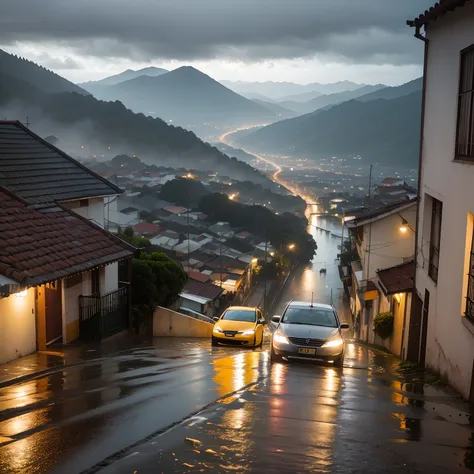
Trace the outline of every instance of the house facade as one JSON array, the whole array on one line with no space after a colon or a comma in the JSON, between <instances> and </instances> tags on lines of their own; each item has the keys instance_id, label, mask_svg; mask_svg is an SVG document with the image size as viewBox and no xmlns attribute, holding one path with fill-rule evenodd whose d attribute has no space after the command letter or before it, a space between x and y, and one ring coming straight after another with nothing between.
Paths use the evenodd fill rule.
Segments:
<instances>
[{"instance_id":1,"label":"house facade","mask_svg":"<svg viewBox=\"0 0 474 474\"><path fill-rule=\"evenodd\" d=\"M393 289L398 287L392 284L388 285L387 281L392 281L387 273L412 262L414 257L416 212L416 200L383 207L372 211L364 211L355 216L347 217L346 224L349 229L354 248L357 250L358 260L351 262L350 304L352 314L356 317L359 340L373 344L384 345L395 354L404 357L407 349L401 343L401 338L406 343L408 338L404 336L409 316L407 309L411 300L410 292L412 288L400 287L398 292ZM393 339L385 341L376 336L373 326L376 315L383 312L393 312L395 319ZM385 286L381 276L387 275ZM413 272L413 265L407 269Z\"/></svg>"},{"instance_id":2,"label":"house facade","mask_svg":"<svg viewBox=\"0 0 474 474\"><path fill-rule=\"evenodd\" d=\"M419 208L418 212L415 285L416 290L412 307L413 337L416 341L411 350L410 359L424 363L438 372L465 397L474 400L474 188L474 100L474 1L440 1L431 9L408 23L415 29L415 36L425 44L425 59L424 94L422 120L422 144L419 181Z\"/></svg>"},{"instance_id":3,"label":"house facade","mask_svg":"<svg viewBox=\"0 0 474 474\"><path fill-rule=\"evenodd\" d=\"M123 308L129 305L130 290L125 282L120 283L119 266L130 260L134 252L132 247L104 230L104 211L109 201L115 198L121 190L36 135L18 122L0 122L0 189L2 205L0 211L0 341L0 363L40 350L45 350L48 345L54 342L68 343L80 337L98 338L107 332L105 327L101 327L101 313L123 314Z\"/></svg>"}]
</instances>

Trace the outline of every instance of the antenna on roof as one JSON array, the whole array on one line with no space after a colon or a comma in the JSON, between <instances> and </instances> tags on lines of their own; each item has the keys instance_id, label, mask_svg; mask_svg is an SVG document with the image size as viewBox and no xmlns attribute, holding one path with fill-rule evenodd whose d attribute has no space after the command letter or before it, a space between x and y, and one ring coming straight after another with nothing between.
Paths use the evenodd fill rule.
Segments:
<instances>
[{"instance_id":1,"label":"antenna on roof","mask_svg":"<svg viewBox=\"0 0 474 474\"><path fill-rule=\"evenodd\" d=\"M29 118L27 115L26 120L26 127L29 128L30 122L29 123Z\"/></svg>"},{"instance_id":2,"label":"antenna on roof","mask_svg":"<svg viewBox=\"0 0 474 474\"><path fill-rule=\"evenodd\" d=\"M311 302L310 308L311 307L312 309L313 305L313 297L314 293L312 291Z\"/></svg>"}]
</instances>

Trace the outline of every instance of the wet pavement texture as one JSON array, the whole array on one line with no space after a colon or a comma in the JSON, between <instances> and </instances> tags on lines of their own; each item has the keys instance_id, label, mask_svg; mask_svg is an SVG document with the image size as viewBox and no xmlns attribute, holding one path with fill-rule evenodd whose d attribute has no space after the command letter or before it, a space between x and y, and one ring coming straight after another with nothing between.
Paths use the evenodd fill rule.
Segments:
<instances>
[{"instance_id":1,"label":"wet pavement texture","mask_svg":"<svg viewBox=\"0 0 474 474\"><path fill-rule=\"evenodd\" d=\"M268 340L262 349L212 348L209 341L156 339L153 345L71 367L32 381L13 385L0 390L0 473L127 473L248 472L421 473L459 473L474 470L474 428L469 407L446 389L405 383L393 370L397 359L347 341L345 366L342 370L309 364L269 363Z\"/></svg>"},{"instance_id":2,"label":"wet pavement texture","mask_svg":"<svg viewBox=\"0 0 474 474\"><path fill-rule=\"evenodd\" d=\"M405 383L391 372L396 361L392 357L348 342L346 365L342 370L307 364L270 363L267 351L239 351L213 362L214 389L220 397L217 402L160 435L123 453L120 460L109 459L110 464L98 471L102 474L125 474L218 472L291 473L321 472L344 473L464 473L474 469L473 430L469 409L454 394L442 389Z\"/></svg>"},{"instance_id":3,"label":"wet pavement texture","mask_svg":"<svg viewBox=\"0 0 474 474\"><path fill-rule=\"evenodd\" d=\"M407 382L394 369L397 359L347 340L344 369L305 364L271 363L269 359L269 324L263 347L258 349L211 347L210 341L162 338L145 341L118 340L95 347L68 348L61 354L45 354L19 360L2 372L4 382L26 371L32 378L0 387L0 473L107 474L215 472L220 473L300 473L313 472L350 473L419 473L442 474L471 472L474 468L474 425L469 407L454 394L443 388ZM280 314L287 300L309 300L312 292L315 301L334 303L344 321L350 322L338 275L336 258L340 241L336 235L311 227L320 248L312 264L296 271L284 290L276 312ZM313 216L312 224L340 233L338 222ZM319 274L320 268L326 268L326 275ZM35 375L44 366L49 370Z\"/></svg>"}]
</instances>

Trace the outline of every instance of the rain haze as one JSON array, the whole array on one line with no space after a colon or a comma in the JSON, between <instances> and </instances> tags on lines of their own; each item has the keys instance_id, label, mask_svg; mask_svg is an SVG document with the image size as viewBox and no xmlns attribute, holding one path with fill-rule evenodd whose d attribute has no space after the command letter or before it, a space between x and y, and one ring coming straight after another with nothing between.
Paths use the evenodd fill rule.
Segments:
<instances>
[{"instance_id":1,"label":"rain haze","mask_svg":"<svg viewBox=\"0 0 474 474\"><path fill-rule=\"evenodd\" d=\"M192 65L217 79L257 81L277 80L301 83L318 82L333 82L345 79L370 84L400 84L421 75L422 48L406 31L405 21L431 5L429 0L400 1L340 0L206 0L200 1L184 0L136 1L112 0L71 2L63 0L49 0L40 2L33 0L7 0L2 3L0 23L0 47L52 69L74 82L94 80L131 68L135 69L151 65L172 69L185 65Z\"/></svg>"}]
</instances>

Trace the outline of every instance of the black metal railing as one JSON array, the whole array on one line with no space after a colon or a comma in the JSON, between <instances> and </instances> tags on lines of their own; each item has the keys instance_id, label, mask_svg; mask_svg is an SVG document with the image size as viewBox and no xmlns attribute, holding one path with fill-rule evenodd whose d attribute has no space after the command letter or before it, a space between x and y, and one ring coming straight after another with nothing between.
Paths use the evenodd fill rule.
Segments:
<instances>
[{"instance_id":1,"label":"black metal railing","mask_svg":"<svg viewBox=\"0 0 474 474\"><path fill-rule=\"evenodd\" d=\"M130 291L129 284L122 285L118 290L102 296L98 293L86 296L79 296L80 326L80 338L87 341L94 340L100 340L110 336L128 328L129 327Z\"/></svg>"}]
</instances>

